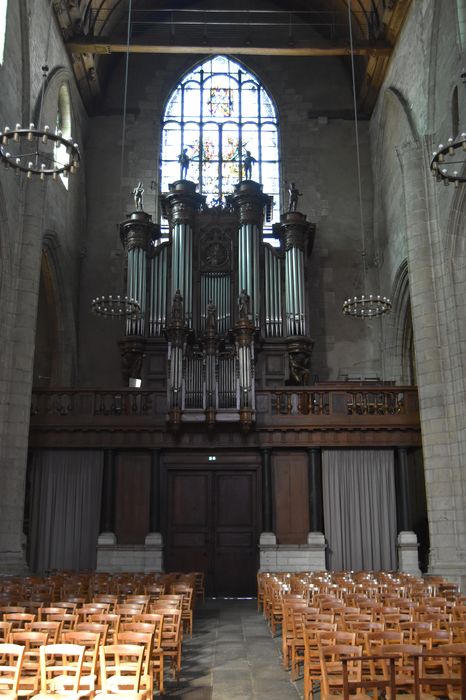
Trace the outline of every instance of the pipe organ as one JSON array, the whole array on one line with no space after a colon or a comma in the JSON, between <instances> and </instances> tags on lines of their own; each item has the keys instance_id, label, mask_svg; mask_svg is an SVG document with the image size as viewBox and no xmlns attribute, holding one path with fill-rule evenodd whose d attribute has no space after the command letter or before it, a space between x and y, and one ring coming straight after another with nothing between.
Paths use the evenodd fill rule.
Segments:
<instances>
[{"instance_id":1,"label":"pipe organ","mask_svg":"<svg viewBox=\"0 0 466 700\"><path fill-rule=\"evenodd\" d=\"M255 387L289 384L302 386L308 383L313 342L309 336L309 298L305 273L306 261L312 250L314 227L300 212L286 211L273 227L277 248L263 240L263 223L270 218L271 198L262 192L262 185L250 180L239 182L223 206L207 207L203 196L197 193L195 183L179 179L161 198L163 215L169 220L169 241L162 241L159 228L144 211L134 212L120 224L120 233L127 257L127 291L141 303L142 317L127 320L125 337L120 341L124 379L141 377L145 388L165 388L167 393L167 420L174 429L188 423L202 423L210 427L220 422L238 423L246 431L254 423L256 408Z\"/></svg>"}]
</instances>

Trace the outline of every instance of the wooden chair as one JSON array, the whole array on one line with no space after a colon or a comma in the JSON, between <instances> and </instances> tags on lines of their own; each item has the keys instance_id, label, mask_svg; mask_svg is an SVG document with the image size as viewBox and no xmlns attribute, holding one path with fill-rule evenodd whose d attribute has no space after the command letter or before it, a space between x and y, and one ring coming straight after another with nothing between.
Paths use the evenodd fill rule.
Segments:
<instances>
[{"instance_id":1,"label":"wooden chair","mask_svg":"<svg viewBox=\"0 0 466 700\"><path fill-rule=\"evenodd\" d=\"M40 692L33 696L33 700L79 700L79 685L85 649L86 647L74 644L48 644L40 647Z\"/></svg>"},{"instance_id":2,"label":"wooden chair","mask_svg":"<svg viewBox=\"0 0 466 700\"><path fill-rule=\"evenodd\" d=\"M152 660L153 640L154 634L153 630L149 631L144 631L122 630L121 628L117 635L117 644L122 645L142 645L145 650L140 685L140 691L145 692L145 700L151 700L154 692L154 684L152 664Z\"/></svg>"},{"instance_id":3,"label":"wooden chair","mask_svg":"<svg viewBox=\"0 0 466 700\"><path fill-rule=\"evenodd\" d=\"M361 658L362 650L361 646L343 644L331 645L320 646L321 689L320 700L333 700L333 698L341 698L343 694L343 669L342 658L346 658L346 667L349 681L356 683L362 683L362 663ZM348 698L354 698L360 700L371 700L369 695L358 693L353 695L348 694Z\"/></svg>"},{"instance_id":4,"label":"wooden chair","mask_svg":"<svg viewBox=\"0 0 466 700\"><path fill-rule=\"evenodd\" d=\"M99 623L93 622L82 622L77 624L75 632L84 632L99 633L99 644L104 645L107 643L108 624Z\"/></svg>"},{"instance_id":5,"label":"wooden chair","mask_svg":"<svg viewBox=\"0 0 466 700\"><path fill-rule=\"evenodd\" d=\"M62 642L66 644L76 644L84 646L84 653L80 679L79 684L79 693L80 697L93 697L95 693L97 678L98 649L101 643L101 637L99 632L84 630L71 630L62 632Z\"/></svg>"},{"instance_id":6,"label":"wooden chair","mask_svg":"<svg viewBox=\"0 0 466 700\"><path fill-rule=\"evenodd\" d=\"M26 625L25 631L40 632L46 633L48 638L47 641L48 644L57 644L59 641L61 633L61 623L57 621L43 621L39 620L33 622Z\"/></svg>"},{"instance_id":7,"label":"wooden chair","mask_svg":"<svg viewBox=\"0 0 466 700\"><path fill-rule=\"evenodd\" d=\"M11 629L11 623L3 621L0 621L0 643L8 643Z\"/></svg>"},{"instance_id":8,"label":"wooden chair","mask_svg":"<svg viewBox=\"0 0 466 700\"><path fill-rule=\"evenodd\" d=\"M186 584L174 584L171 588L173 594L182 596L181 609L182 613L181 618L184 631L188 631L192 638L193 624L194 587Z\"/></svg>"},{"instance_id":9,"label":"wooden chair","mask_svg":"<svg viewBox=\"0 0 466 700\"><path fill-rule=\"evenodd\" d=\"M0 646L0 696L6 700L17 700L22 666L24 654L24 647L16 644L2 644Z\"/></svg>"},{"instance_id":10,"label":"wooden chair","mask_svg":"<svg viewBox=\"0 0 466 700\"><path fill-rule=\"evenodd\" d=\"M108 629L107 636L108 643L114 643L116 633L119 631L120 621L120 615L113 613L100 613L91 615L90 622L95 622L100 624L104 624L108 625Z\"/></svg>"},{"instance_id":11,"label":"wooden chair","mask_svg":"<svg viewBox=\"0 0 466 700\"><path fill-rule=\"evenodd\" d=\"M11 633L10 638L11 642L15 644L19 644L24 647L24 654L18 693L19 697L28 697L38 692L39 688L40 674L40 650L41 646L46 645L49 641L47 632L37 632L26 630L16 630Z\"/></svg>"},{"instance_id":12,"label":"wooden chair","mask_svg":"<svg viewBox=\"0 0 466 700\"><path fill-rule=\"evenodd\" d=\"M304 700L308 700L313 697L314 683L320 682L320 658L318 636L319 632L324 631L336 631L336 623L316 622L305 623L303 632L304 644L304 665L303 669L304 677Z\"/></svg>"},{"instance_id":13,"label":"wooden chair","mask_svg":"<svg viewBox=\"0 0 466 700\"><path fill-rule=\"evenodd\" d=\"M77 625L79 621L79 617L75 614L65 613L59 614L51 614L47 615L47 621L53 621L61 623L61 632L66 631L75 630Z\"/></svg>"},{"instance_id":14,"label":"wooden chair","mask_svg":"<svg viewBox=\"0 0 466 700\"><path fill-rule=\"evenodd\" d=\"M130 623L122 623L121 630L125 632L129 631L150 633L153 635L152 654L152 666L156 684L161 694L164 692L164 664L163 653L161 645L163 622L163 615L151 613L153 614L146 613L143 617L150 617L150 621L143 622L137 621Z\"/></svg>"},{"instance_id":15,"label":"wooden chair","mask_svg":"<svg viewBox=\"0 0 466 700\"><path fill-rule=\"evenodd\" d=\"M29 613L5 613L3 618L5 622L11 623L11 630L25 629L26 625L36 620L36 615Z\"/></svg>"},{"instance_id":16,"label":"wooden chair","mask_svg":"<svg viewBox=\"0 0 466 700\"><path fill-rule=\"evenodd\" d=\"M159 612L163 615L162 635L161 646L165 665L165 659L167 659L175 679L179 676L181 669L182 639L181 616L181 611L170 608L161 608Z\"/></svg>"},{"instance_id":17,"label":"wooden chair","mask_svg":"<svg viewBox=\"0 0 466 700\"><path fill-rule=\"evenodd\" d=\"M145 649L143 645L134 645L112 644L101 647L99 652L101 679L101 691L97 696L99 700L115 700L117 694L122 698L133 700L143 700L145 693L140 691L141 680Z\"/></svg>"}]
</instances>

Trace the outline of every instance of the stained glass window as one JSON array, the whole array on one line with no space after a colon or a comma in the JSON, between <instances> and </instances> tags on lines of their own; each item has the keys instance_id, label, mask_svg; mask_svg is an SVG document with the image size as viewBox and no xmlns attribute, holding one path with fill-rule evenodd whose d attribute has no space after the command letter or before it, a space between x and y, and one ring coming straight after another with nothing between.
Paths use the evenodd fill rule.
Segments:
<instances>
[{"instance_id":1,"label":"stained glass window","mask_svg":"<svg viewBox=\"0 0 466 700\"><path fill-rule=\"evenodd\" d=\"M163 123L161 162L161 191L167 191L169 183L181 178L179 156L185 147L190 161L186 178L199 183L199 191L207 197L207 203L212 206L225 201L225 196L231 193L238 182L244 175L244 160L249 152L252 157L252 179L263 184L264 193L274 197L274 208L272 220L278 220L279 196L279 159L277 118L273 101L261 83L238 63L224 56L216 56L199 65L180 82L168 100Z\"/></svg>"}]
</instances>

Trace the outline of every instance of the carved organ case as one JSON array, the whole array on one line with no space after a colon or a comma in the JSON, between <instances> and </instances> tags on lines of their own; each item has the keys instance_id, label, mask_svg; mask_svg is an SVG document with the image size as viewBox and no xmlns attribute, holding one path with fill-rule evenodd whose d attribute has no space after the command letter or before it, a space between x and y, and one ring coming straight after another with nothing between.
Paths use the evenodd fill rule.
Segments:
<instances>
[{"instance_id":1,"label":"carved organ case","mask_svg":"<svg viewBox=\"0 0 466 700\"><path fill-rule=\"evenodd\" d=\"M125 337L120 341L124 380L142 378L144 388L166 390L166 410L168 423L175 429L186 423L203 423L210 427L218 423L237 423L247 430L255 422L256 387L288 384L303 385L309 383L312 342L309 333L309 296L306 285L306 260L312 249L314 226L299 212L287 211L273 227L281 246L275 247L263 242L263 224L270 216L271 198L262 192L262 185L250 180L240 181L224 206L207 207L203 196L197 193L195 183L179 179L162 197L162 211L169 223L169 241L160 242L160 230L144 211L133 212L120 226L121 239L127 253L127 293L141 303L142 317L127 320Z\"/></svg>"}]
</instances>

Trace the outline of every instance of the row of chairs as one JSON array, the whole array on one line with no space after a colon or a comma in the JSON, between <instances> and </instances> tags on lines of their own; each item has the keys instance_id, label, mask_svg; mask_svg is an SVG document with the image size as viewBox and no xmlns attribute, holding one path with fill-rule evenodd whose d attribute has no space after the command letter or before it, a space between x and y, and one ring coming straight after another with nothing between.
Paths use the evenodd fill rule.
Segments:
<instances>
[{"instance_id":1,"label":"row of chairs","mask_svg":"<svg viewBox=\"0 0 466 700\"><path fill-rule=\"evenodd\" d=\"M291 669L291 678L296 680L302 669L304 676L304 699L312 697L314 685L321 685L322 693L328 695L332 682L325 680L331 668L338 668L338 683L342 682L342 664L334 658L330 664L329 658L333 655L326 648L342 645L352 648L351 655L364 656L364 660L354 665L356 677L362 683L380 681L381 685L392 675L398 682L407 667L410 680L425 673L431 677L437 675L443 683L446 694L446 678L453 678L453 686L459 683L461 666L466 647L466 607L458 588L443 580L425 582L421 580L388 572L340 572L336 573L323 572L315 574L258 574L258 607L262 608L274 637L279 631L282 636L282 656L284 668ZM450 654L450 661L424 661L423 654L440 654ZM450 695L456 698L456 690L449 689ZM396 662L386 658L395 653ZM382 654L380 661L374 662L377 654Z\"/></svg>"},{"instance_id":2,"label":"row of chairs","mask_svg":"<svg viewBox=\"0 0 466 700\"><path fill-rule=\"evenodd\" d=\"M173 679L178 679L181 669L183 632L193 634L193 615L196 590L194 576L184 575L168 581L146 585L144 594L103 593L97 594L90 600L80 595L68 595L65 600L49 600L45 601L16 599L10 587L9 605L0 605L0 642L23 645L25 651L19 696L31 697L36 694L41 681L40 668L40 649L51 644L78 644L84 647L85 680L81 680L80 694L93 694L97 690L96 681L100 678L99 661L102 649L109 645L140 645L144 650L144 691L149 699L153 692L154 684L162 694L165 689L164 672L170 672Z\"/></svg>"},{"instance_id":3,"label":"row of chairs","mask_svg":"<svg viewBox=\"0 0 466 700\"><path fill-rule=\"evenodd\" d=\"M120 600L127 596L156 593L158 588L168 591L174 584L188 584L194 588L194 598L205 600L204 572L192 572L188 573L178 572L141 574L143 573L123 573L113 574L102 572L96 573L55 572L45 576L38 576L18 577L10 576L0 577L0 605L9 603L13 600L47 601L51 602L66 599L75 596L91 600L96 596L102 594L118 595Z\"/></svg>"}]
</instances>

